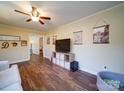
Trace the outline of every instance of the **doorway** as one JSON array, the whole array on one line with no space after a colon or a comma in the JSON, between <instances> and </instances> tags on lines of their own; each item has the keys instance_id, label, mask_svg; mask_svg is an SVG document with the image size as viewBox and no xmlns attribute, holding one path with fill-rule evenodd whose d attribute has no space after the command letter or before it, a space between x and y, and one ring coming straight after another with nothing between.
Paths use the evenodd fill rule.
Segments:
<instances>
[{"instance_id":1,"label":"doorway","mask_svg":"<svg viewBox=\"0 0 124 93\"><path fill-rule=\"evenodd\" d=\"M39 40L39 55L43 56L43 37L40 37Z\"/></svg>"}]
</instances>

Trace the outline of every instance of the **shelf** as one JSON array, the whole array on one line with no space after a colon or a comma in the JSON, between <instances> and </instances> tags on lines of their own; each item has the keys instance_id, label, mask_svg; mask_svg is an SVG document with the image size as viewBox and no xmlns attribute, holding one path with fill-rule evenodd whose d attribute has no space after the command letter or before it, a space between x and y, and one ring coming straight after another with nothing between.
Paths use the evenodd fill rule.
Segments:
<instances>
[{"instance_id":1,"label":"shelf","mask_svg":"<svg viewBox=\"0 0 124 93\"><path fill-rule=\"evenodd\" d=\"M56 64L69 70L70 70L70 63L74 61L75 55L72 53L63 53L57 52L53 52L52 60L54 64Z\"/></svg>"}]
</instances>

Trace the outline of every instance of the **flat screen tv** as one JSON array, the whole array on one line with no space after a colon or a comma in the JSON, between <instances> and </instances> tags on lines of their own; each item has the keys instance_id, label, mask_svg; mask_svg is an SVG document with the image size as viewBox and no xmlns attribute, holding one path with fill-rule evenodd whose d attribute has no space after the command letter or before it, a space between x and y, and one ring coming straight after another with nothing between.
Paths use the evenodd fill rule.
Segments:
<instances>
[{"instance_id":1,"label":"flat screen tv","mask_svg":"<svg viewBox=\"0 0 124 93\"><path fill-rule=\"evenodd\" d=\"M64 53L70 52L70 39L62 39L60 40L56 40L55 44L55 48L56 52L66 52Z\"/></svg>"}]
</instances>

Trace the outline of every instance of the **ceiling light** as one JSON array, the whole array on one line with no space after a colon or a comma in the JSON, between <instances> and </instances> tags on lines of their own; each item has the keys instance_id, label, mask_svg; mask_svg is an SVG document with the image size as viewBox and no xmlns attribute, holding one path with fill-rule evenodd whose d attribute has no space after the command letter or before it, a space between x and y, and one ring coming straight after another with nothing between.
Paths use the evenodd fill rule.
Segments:
<instances>
[{"instance_id":1,"label":"ceiling light","mask_svg":"<svg viewBox=\"0 0 124 93\"><path fill-rule=\"evenodd\" d=\"M36 22L40 21L39 20L39 17L32 16L31 19Z\"/></svg>"}]
</instances>

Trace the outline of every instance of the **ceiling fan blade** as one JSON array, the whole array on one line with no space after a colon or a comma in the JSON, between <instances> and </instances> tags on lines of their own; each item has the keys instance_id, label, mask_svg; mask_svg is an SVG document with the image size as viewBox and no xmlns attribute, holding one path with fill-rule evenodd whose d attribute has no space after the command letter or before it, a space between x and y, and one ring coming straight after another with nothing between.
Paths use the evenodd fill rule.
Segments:
<instances>
[{"instance_id":1,"label":"ceiling fan blade","mask_svg":"<svg viewBox=\"0 0 124 93\"><path fill-rule=\"evenodd\" d=\"M33 6L32 7L32 16L37 16L37 8Z\"/></svg>"},{"instance_id":2,"label":"ceiling fan blade","mask_svg":"<svg viewBox=\"0 0 124 93\"><path fill-rule=\"evenodd\" d=\"M30 14L17 10L14 11L20 13L30 16Z\"/></svg>"},{"instance_id":3,"label":"ceiling fan blade","mask_svg":"<svg viewBox=\"0 0 124 93\"><path fill-rule=\"evenodd\" d=\"M29 22L33 19L29 18L31 19L27 19L26 22Z\"/></svg>"},{"instance_id":4,"label":"ceiling fan blade","mask_svg":"<svg viewBox=\"0 0 124 93\"><path fill-rule=\"evenodd\" d=\"M40 16L41 19L51 20L51 18L49 17Z\"/></svg>"},{"instance_id":5,"label":"ceiling fan blade","mask_svg":"<svg viewBox=\"0 0 124 93\"><path fill-rule=\"evenodd\" d=\"M43 26L44 22L43 21L39 20L39 21Z\"/></svg>"}]
</instances>

